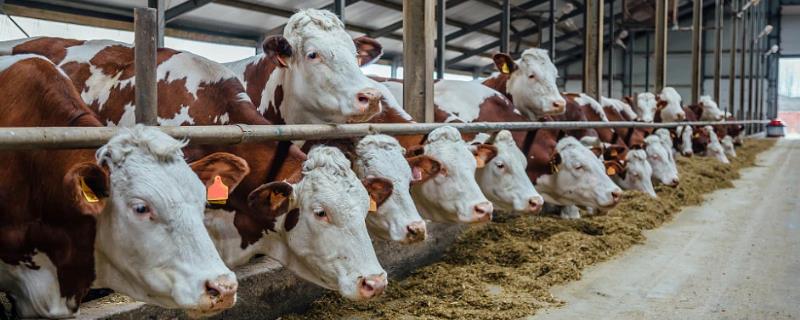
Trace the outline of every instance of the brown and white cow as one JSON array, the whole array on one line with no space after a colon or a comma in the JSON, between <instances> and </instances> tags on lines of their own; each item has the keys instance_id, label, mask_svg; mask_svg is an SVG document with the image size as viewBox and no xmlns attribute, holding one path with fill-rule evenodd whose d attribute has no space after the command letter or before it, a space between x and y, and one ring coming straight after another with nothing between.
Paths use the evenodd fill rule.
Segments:
<instances>
[{"instance_id":1,"label":"brown and white cow","mask_svg":"<svg viewBox=\"0 0 800 320\"><path fill-rule=\"evenodd\" d=\"M6 187L0 194L0 289L12 297L18 317L60 318L73 316L90 286L109 288L142 301L169 308L190 309L197 315L208 315L231 307L236 301L237 282L234 274L224 265L203 226L202 215L206 201L204 185L193 171L225 171L224 164L214 159L203 159L191 167L184 161L181 149L186 145L155 129L138 127L119 133L98 150L45 150L0 152L0 175ZM0 56L0 114L0 127L56 126L101 127L101 123L81 100L68 78L47 59L33 55ZM217 153L216 159L234 157Z\"/></svg>"},{"instance_id":2,"label":"brown and white cow","mask_svg":"<svg viewBox=\"0 0 800 320\"><path fill-rule=\"evenodd\" d=\"M623 97L624 102L629 105L636 115L635 121L640 121L650 123L655 121L656 113L661 110L658 107L658 102L655 94L648 92L642 92L644 93L639 93L634 96L627 96Z\"/></svg>"},{"instance_id":3,"label":"brown and white cow","mask_svg":"<svg viewBox=\"0 0 800 320\"><path fill-rule=\"evenodd\" d=\"M548 115L556 115L564 112L566 104L560 93L556 84L558 73L546 50L537 48L531 48L524 51L518 60L514 61L508 54L502 53L495 54L493 58L499 72L486 79L483 84L506 95L508 99L513 101L515 107L530 119L536 119Z\"/></svg>"},{"instance_id":4,"label":"brown and white cow","mask_svg":"<svg viewBox=\"0 0 800 320\"><path fill-rule=\"evenodd\" d=\"M333 123L364 122L380 110L382 95L375 85L362 72L359 67L378 58L382 49L377 42L364 38L356 42L358 49L344 28L344 24L332 13L326 10L304 9L290 16L282 36L268 37L263 44L264 53L239 61L226 64L244 84L248 94L261 113L275 124Z\"/></svg>"},{"instance_id":5,"label":"brown and white cow","mask_svg":"<svg viewBox=\"0 0 800 320\"><path fill-rule=\"evenodd\" d=\"M328 246L295 247L280 237L268 237L275 229L276 220L290 211L279 208L267 208L251 201L263 184L293 178L301 169L307 156L289 142L265 141L231 146L213 146L205 145L189 147L184 150L188 159L194 160L219 152L229 152L244 159L250 170L236 188L231 188L229 199L223 204L215 204L210 207L226 213L211 215L205 221L207 226L222 223L231 223L233 231L224 235L237 238L237 246L230 246L227 240L214 236L214 241L227 265L233 267L248 261L253 251L269 255L303 278L319 284L320 279L326 279L323 285L329 288L338 288L346 297L357 298L359 291L351 288L367 285L363 279L370 277L379 266L374 266L375 255L371 242L359 237L364 227L363 221L333 218L349 229L336 236L325 235ZM230 123L260 125L270 124L254 107L235 74L223 66L193 54L164 48L158 50L159 124L164 125L210 125ZM72 80L85 102L109 125L127 125L133 117L135 108L134 91L133 48L127 44L106 40L84 41L55 38L37 38L33 39L0 43L0 51L18 54L25 52L41 53L61 67ZM315 219L310 205L327 205L330 199L323 197L323 193L301 194L293 204L303 209L298 216L300 220ZM340 204L353 205L360 203L359 193L350 194L344 193L337 200ZM268 239L271 246L284 248L270 252L253 246L263 239ZM284 259L285 252L293 251L298 259ZM349 183L350 176L335 176L343 184ZM320 229L327 228L323 225L311 223L310 227ZM336 215L348 210L341 208L329 214ZM339 278L336 282L328 280L333 275ZM332 263L345 256L342 263ZM349 208L358 212L360 206ZM318 185L315 181L306 185Z\"/></svg>"}]
</instances>

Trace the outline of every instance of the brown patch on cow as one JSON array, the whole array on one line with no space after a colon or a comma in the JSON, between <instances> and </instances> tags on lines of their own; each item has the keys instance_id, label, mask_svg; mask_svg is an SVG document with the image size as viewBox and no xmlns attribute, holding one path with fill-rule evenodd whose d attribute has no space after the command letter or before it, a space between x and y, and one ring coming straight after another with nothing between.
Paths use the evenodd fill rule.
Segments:
<instances>
[{"instance_id":1,"label":"brown patch on cow","mask_svg":"<svg viewBox=\"0 0 800 320\"><path fill-rule=\"evenodd\" d=\"M504 94L507 98L513 102L513 99L511 95L507 90L507 84L510 77L510 74L501 73L494 76L488 78L482 82L482 84Z\"/></svg>"},{"instance_id":2,"label":"brown patch on cow","mask_svg":"<svg viewBox=\"0 0 800 320\"><path fill-rule=\"evenodd\" d=\"M274 95L275 99L274 101L270 101L268 107L266 111L265 117L272 122L276 124L285 124L285 121L282 116L280 111L280 107L282 103L284 94L283 90L282 85L276 87Z\"/></svg>"},{"instance_id":3,"label":"brown patch on cow","mask_svg":"<svg viewBox=\"0 0 800 320\"><path fill-rule=\"evenodd\" d=\"M244 81L247 85L246 92L256 107L260 106L262 98L262 93L270 76L277 66L271 59L265 58L261 58L247 65L243 77ZM274 122L274 118L270 120Z\"/></svg>"},{"instance_id":4,"label":"brown patch on cow","mask_svg":"<svg viewBox=\"0 0 800 320\"><path fill-rule=\"evenodd\" d=\"M286 217L284 221L284 228L286 232L288 232L292 230L297 224L299 220L299 210L300 209L296 208L288 212Z\"/></svg>"},{"instance_id":5,"label":"brown patch on cow","mask_svg":"<svg viewBox=\"0 0 800 320\"><path fill-rule=\"evenodd\" d=\"M56 267L61 297L77 299L78 303L88 290L95 277L94 260L95 218L83 214L75 200L63 189L63 181L70 168L79 163L95 163L94 150L37 150L33 151L9 151L0 153L0 175L4 184L11 187L0 189L0 260L11 265L23 265L36 268L31 259L36 252L47 255ZM20 61L0 73L0 89L4 94L0 96L0 126L8 127L55 126L68 126L71 120L75 126L102 126L95 117L81 116L92 113L81 100L75 88L50 62L35 58Z\"/></svg>"},{"instance_id":6,"label":"brown patch on cow","mask_svg":"<svg viewBox=\"0 0 800 320\"><path fill-rule=\"evenodd\" d=\"M82 45L85 41L81 40L68 39L58 38L44 37L35 39L19 44L12 49L12 54L35 53L46 57L54 63L58 65L64 58L66 56L67 48L78 45Z\"/></svg>"}]
</instances>

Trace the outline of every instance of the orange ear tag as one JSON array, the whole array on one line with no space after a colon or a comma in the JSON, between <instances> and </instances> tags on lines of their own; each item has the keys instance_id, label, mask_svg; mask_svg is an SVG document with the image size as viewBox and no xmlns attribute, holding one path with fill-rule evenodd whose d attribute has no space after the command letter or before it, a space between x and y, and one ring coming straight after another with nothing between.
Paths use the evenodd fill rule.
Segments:
<instances>
[{"instance_id":1,"label":"orange ear tag","mask_svg":"<svg viewBox=\"0 0 800 320\"><path fill-rule=\"evenodd\" d=\"M368 212L371 213L376 213L377 211L377 204L375 200L370 197L370 200Z\"/></svg>"},{"instance_id":2,"label":"orange ear tag","mask_svg":"<svg viewBox=\"0 0 800 320\"><path fill-rule=\"evenodd\" d=\"M501 68L501 72L505 74L509 74L510 72L509 68L507 63L503 63L502 67Z\"/></svg>"},{"instance_id":3,"label":"orange ear tag","mask_svg":"<svg viewBox=\"0 0 800 320\"><path fill-rule=\"evenodd\" d=\"M226 204L228 197L228 192L229 188L222 181L220 176L214 176L214 182L207 188L207 199L208 203L215 204Z\"/></svg>"},{"instance_id":4,"label":"orange ear tag","mask_svg":"<svg viewBox=\"0 0 800 320\"><path fill-rule=\"evenodd\" d=\"M476 155L475 158L477 162L477 168L483 168L485 166L485 162L481 157Z\"/></svg>"},{"instance_id":5,"label":"orange ear tag","mask_svg":"<svg viewBox=\"0 0 800 320\"><path fill-rule=\"evenodd\" d=\"M618 154L617 150L615 149L611 149L610 153L611 157L616 157Z\"/></svg>"},{"instance_id":6,"label":"orange ear tag","mask_svg":"<svg viewBox=\"0 0 800 320\"><path fill-rule=\"evenodd\" d=\"M82 193L83 196L86 201L90 203L96 203L100 201L98 197L96 195L89 187L85 182L85 181L82 176L78 179L80 180L80 185Z\"/></svg>"},{"instance_id":7,"label":"orange ear tag","mask_svg":"<svg viewBox=\"0 0 800 320\"><path fill-rule=\"evenodd\" d=\"M613 176L617 174L616 170L613 166L609 166L606 171L608 176Z\"/></svg>"}]
</instances>

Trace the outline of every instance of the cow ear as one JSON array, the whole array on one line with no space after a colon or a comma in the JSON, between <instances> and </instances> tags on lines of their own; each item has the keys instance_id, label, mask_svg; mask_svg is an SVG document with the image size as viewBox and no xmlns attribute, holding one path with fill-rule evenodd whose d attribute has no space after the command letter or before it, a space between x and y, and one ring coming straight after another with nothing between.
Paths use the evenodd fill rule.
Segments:
<instances>
[{"instance_id":1,"label":"cow ear","mask_svg":"<svg viewBox=\"0 0 800 320\"><path fill-rule=\"evenodd\" d=\"M214 153L191 163L190 166L207 188L207 200L211 202L218 201L224 202L227 198L227 195L233 192L237 185L246 177L250 170L246 161L239 157L229 153L220 152Z\"/></svg>"},{"instance_id":2,"label":"cow ear","mask_svg":"<svg viewBox=\"0 0 800 320\"><path fill-rule=\"evenodd\" d=\"M276 181L262 185L251 192L248 197L248 205L251 209L256 210L260 214L262 213L268 217L274 218L286 213L292 208L295 197L292 185L286 182Z\"/></svg>"},{"instance_id":3,"label":"cow ear","mask_svg":"<svg viewBox=\"0 0 800 320\"><path fill-rule=\"evenodd\" d=\"M618 161L610 160L612 161L604 161L604 165L606 169L606 174L609 176L614 176L621 175L623 171L622 167Z\"/></svg>"},{"instance_id":4,"label":"cow ear","mask_svg":"<svg viewBox=\"0 0 800 320\"><path fill-rule=\"evenodd\" d=\"M424 154L424 146L422 145L414 145L416 146L412 146L407 149L405 154L407 158L408 157L419 156Z\"/></svg>"},{"instance_id":5,"label":"cow ear","mask_svg":"<svg viewBox=\"0 0 800 320\"><path fill-rule=\"evenodd\" d=\"M359 66L363 67L372 63L376 61L381 57L383 53L383 49L381 44L376 40L372 38L366 36L362 36L357 38L353 39L357 52L357 58Z\"/></svg>"},{"instance_id":6,"label":"cow ear","mask_svg":"<svg viewBox=\"0 0 800 320\"><path fill-rule=\"evenodd\" d=\"M623 99L628 105L633 106L634 104L634 100L632 96L624 96Z\"/></svg>"},{"instance_id":7,"label":"cow ear","mask_svg":"<svg viewBox=\"0 0 800 320\"><path fill-rule=\"evenodd\" d=\"M383 204L393 192L393 183L388 179L380 177L371 176L367 176L362 182L370 196L370 212L377 212L377 207Z\"/></svg>"},{"instance_id":8,"label":"cow ear","mask_svg":"<svg viewBox=\"0 0 800 320\"><path fill-rule=\"evenodd\" d=\"M423 183L437 174L445 171L445 169L441 162L429 156L422 155L406 158L412 170L412 178L411 183L414 184Z\"/></svg>"},{"instance_id":9,"label":"cow ear","mask_svg":"<svg viewBox=\"0 0 800 320\"><path fill-rule=\"evenodd\" d=\"M79 209L83 214L90 215L99 215L103 210L110 192L109 176L108 172L98 165L91 162L85 162L74 165L67 173L64 178L64 186Z\"/></svg>"},{"instance_id":10,"label":"cow ear","mask_svg":"<svg viewBox=\"0 0 800 320\"><path fill-rule=\"evenodd\" d=\"M657 100L657 108L661 108L665 107L668 103L666 100L662 100L661 99Z\"/></svg>"},{"instance_id":11,"label":"cow ear","mask_svg":"<svg viewBox=\"0 0 800 320\"><path fill-rule=\"evenodd\" d=\"M497 155L498 151L496 146L483 143L481 144L475 145L470 148L477 162L477 168L481 168L485 166L486 163L490 161Z\"/></svg>"},{"instance_id":12,"label":"cow ear","mask_svg":"<svg viewBox=\"0 0 800 320\"><path fill-rule=\"evenodd\" d=\"M513 72L518 68L511 56L505 53L498 53L493 56L493 59L496 67L501 73L505 74L509 74Z\"/></svg>"},{"instance_id":13,"label":"cow ear","mask_svg":"<svg viewBox=\"0 0 800 320\"><path fill-rule=\"evenodd\" d=\"M263 50L265 54L268 58L272 59L274 63L281 67L287 67L288 65L287 60L292 57L293 51L292 47L288 40L282 36L278 35L274 36L271 36L266 39L263 44Z\"/></svg>"}]
</instances>

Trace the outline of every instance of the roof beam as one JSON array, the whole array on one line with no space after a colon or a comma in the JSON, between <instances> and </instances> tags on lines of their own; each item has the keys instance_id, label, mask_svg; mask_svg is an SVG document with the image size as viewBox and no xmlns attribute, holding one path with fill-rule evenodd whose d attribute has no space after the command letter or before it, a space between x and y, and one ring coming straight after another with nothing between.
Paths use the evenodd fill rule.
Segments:
<instances>
[{"instance_id":1,"label":"roof beam","mask_svg":"<svg viewBox=\"0 0 800 320\"><path fill-rule=\"evenodd\" d=\"M453 65L474 56L479 55L483 56L482 54L487 51L495 47L499 47L501 40L497 40L492 42L481 47L463 52L462 55L456 57L447 61L447 65ZM512 39L518 39L535 33L540 29L536 26L526 29L522 30L512 35Z\"/></svg>"},{"instance_id":2,"label":"roof beam","mask_svg":"<svg viewBox=\"0 0 800 320\"><path fill-rule=\"evenodd\" d=\"M468 24L470 25L461 26L461 30L456 31L446 36L446 40L449 41L479 30L495 23L500 22L502 18L502 14L497 14L495 15L480 21L476 23ZM524 10L526 10L547 2L547 0L532 0L515 7Z\"/></svg>"},{"instance_id":3,"label":"roof beam","mask_svg":"<svg viewBox=\"0 0 800 320\"><path fill-rule=\"evenodd\" d=\"M167 24L172 21L178 18L182 15L197 9L210 3L214 0L191 0L181 4L170 9L166 10L164 17Z\"/></svg>"}]
</instances>

